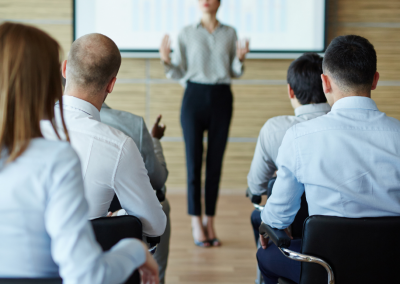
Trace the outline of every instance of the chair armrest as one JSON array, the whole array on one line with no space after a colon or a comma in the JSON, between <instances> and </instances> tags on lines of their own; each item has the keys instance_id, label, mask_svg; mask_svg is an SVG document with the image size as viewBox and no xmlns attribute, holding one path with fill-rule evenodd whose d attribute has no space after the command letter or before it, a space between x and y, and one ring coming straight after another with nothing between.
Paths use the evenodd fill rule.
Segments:
<instances>
[{"instance_id":1,"label":"chair armrest","mask_svg":"<svg viewBox=\"0 0 400 284\"><path fill-rule=\"evenodd\" d=\"M161 237L147 237L146 239L149 244L156 244L160 243L161 239Z\"/></svg>"},{"instance_id":2,"label":"chair armrest","mask_svg":"<svg viewBox=\"0 0 400 284\"><path fill-rule=\"evenodd\" d=\"M260 234L264 236L265 235L269 236L271 240L277 247L282 248L287 248L291 245L291 240L284 230L273 228L269 226L264 223L263 222L259 228L259 230Z\"/></svg>"},{"instance_id":3,"label":"chair armrest","mask_svg":"<svg viewBox=\"0 0 400 284\"><path fill-rule=\"evenodd\" d=\"M252 191L251 193L250 188L247 188L246 191L246 197L248 197L253 204L260 204L262 200L262 197L261 196L252 194Z\"/></svg>"}]
</instances>

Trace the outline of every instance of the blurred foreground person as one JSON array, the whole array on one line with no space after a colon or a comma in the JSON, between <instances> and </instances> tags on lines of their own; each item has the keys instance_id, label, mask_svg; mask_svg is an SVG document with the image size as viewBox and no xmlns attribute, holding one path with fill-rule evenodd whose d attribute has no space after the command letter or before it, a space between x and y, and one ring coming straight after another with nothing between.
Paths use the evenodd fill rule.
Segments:
<instances>
[{"instance_id":1,"label":"blurred foreground person","mask_svg":"<svg viewBox=\"0 0 400 284\"><path fill-rule=\"evenodd\" d=\"M143 280L152 283L158 283L158 272L157 265L141 241L133 239L123 239L108 252L104 253L96 241L88 217L89 209L85 198L80 163L77 155L68 142L69 136L64 122L62 109L63 103L61 81L59 74L60 66L59 44L45 33L35 28L19 24L5 23L0 26L0 180L1 187L0 194L0 278L49 278L61 276L64 283L123 283L135 269L140 268L143 276ZM59 139L62 134L68 141L50 141L44 139L39 124L44 119L48 121ZM61 108L59 119L62 126L61 132L57 130L54 114L54 105L57 101Z\"/></svg>"}]
</instances>

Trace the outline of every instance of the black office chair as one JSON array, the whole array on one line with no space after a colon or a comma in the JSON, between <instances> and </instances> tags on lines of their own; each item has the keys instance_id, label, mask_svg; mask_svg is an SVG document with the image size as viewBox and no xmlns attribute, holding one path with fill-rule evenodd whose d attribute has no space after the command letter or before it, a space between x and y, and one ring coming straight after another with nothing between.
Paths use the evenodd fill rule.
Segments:
<instances>
[{"instance_id":1,"label":"black office chair","mask_svg":"<svg viewBox=\"0 0 400 284\"><path fill-rule=\"evenodd\" d=\"M361 283L365 284L388 283L399 283L399 267L400 243L398 244L400 237L400 217L358 218L347 218L327 216L309 216L304 223L302 250L301 254L287 249L292 241L283 230L274 229L264 224L260 228L260 234L267 234L285 256L291 259L302 262L300 284L313 284L330 283L348 284ZM291 284L296 283L287 279L281 278L279 284Z\"/></svg>"},{"instance_id":2,"label":"black office chair","mask_svg":"<svg viewBox=\"0 0 400 284\"><path fill-rule=\"evenodd\" d=\"M91 220L92 225L95 235L97 241L100 245L105 252L110 249L117 243L122 239L127 238L131 238L142 239L142 224L138 218L128 215L123 216L111 217L104 217ZM141 281L139 272L135 271L125 283L126 284L140 284Z\"/></svg>"},{"instance_id":3,"label":"black office chair","mask_svg":"<svg viewBox=\"0 0 400 284\"><path fill-rule=\"evenodd\" d=\"M62 284L62 279L60 278L41 278L43 279L37 278L24 278L18 279L14 278L8 279L3 278L2 280L0 277L0 284Z\"/></svg>"},{"instance_id":4,"label":"black office chair","mask_svg":"<svg viewBox=\"0 0 400 284\"><path fill-rule=\"evenodd\" d=\"M157 249L157 247L161 240L161 239L160 235L159 237L147 237L146 240L149 245L149 252L153 255L154 255ZM118 198L116 194L115 194L111 203L108 211L110 212L114 212L118 210L122 209L122 207ZM158 196L160 202L161 202L164 200L165 200L165 195L162 195L161 197L157 195L157 198ZM163 191L156 191L159 192L163 193ZM163 198L163 200L161 201L160 200L160 198ZM164 189L165 191L165 186Z\"/></svg>"}]
</instances>

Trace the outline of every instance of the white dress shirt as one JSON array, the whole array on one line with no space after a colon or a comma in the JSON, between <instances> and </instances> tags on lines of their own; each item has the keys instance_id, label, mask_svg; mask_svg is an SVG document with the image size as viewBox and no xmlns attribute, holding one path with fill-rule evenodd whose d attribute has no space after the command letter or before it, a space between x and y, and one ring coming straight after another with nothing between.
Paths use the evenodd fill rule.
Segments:
<instances>
[{"instance_id":1,"label":"white dress shirt","mask_svg":"<svg viewBox=\"0 0 400 284\"><path fill-rule=\"evenodd\" d=\"M276 159L278 154L278 150L281 145L282 141L287 130L294 125L326 114L330 111L331 107L326 103L322 103L318 104L310 104L301 106L295 109L295 116L279 116L271 118L265 123L260 132L250 170L247 178L250 191L256 195L261 195L266 192L269 180L270 180L278 169L276 165Z\"/></svg>"},{"instance_id":2,"label":"white dress shirt","mask_svg":"<svg viewBox=\"0 0 400 284\"><path fill-rule=\"evenodd\" d=\"M3 150L0 161L0 278L48 278L62 276L64 284L122 283L134 270L144 263L146 256L144 248L138 240L125 238L104 254L95 239L91 225L88 219L88 205L85 199L79 159L69 143L58 141L51 141L40 138L32 139L26 151L12 163L6 163L7 153Z\"/></svg>"},{"instance_id":3,"label":"white dress shirt","mask_svg":"<svg viewBox=\"0 0 400 284\"><path fill-rule=\"evenodd\" d=\"M181 31L178 37L178 42L172 56L171 64L164 64L167 77L174 79L179 79L181 84L185 86L187 81L203 84L231 84L231 77L240 77L244 72L243 64L236 55L236 47L237 37L235 29L229 26L219 23L212 34L199 23L187 26Z\"/></svg>"},{"instance_id":4,"label":"white dress shirt","mask_svg":"<svg viewBox=\"0 0 400 284\"><path fill-rule=\"evenodd\" d=\"M272 193L261 215L263 222L275 228L281 229L286 228L292 223L299 208L302 195L305 191L310 215L322 215L355 218L367 217L400 216L400 121L381 113L372 99L364 97L347 97L339 100L333 105L331 112L326 115L295 125L287 131L279 151L277 161L279 169Z\"/></svg>"},{"instance_id":5,"label":"white dress shirt","mask_svg":"<svg viewBox=\"0 0 400 284\"><path fill-rule=\"evenodd\" d=\"M92 219L106 216L111 202L116 193L122 207L128 214L139 218L143 226L143 232L145 236L159 236L163 234L166 224L166 217L152 187L141 155L133 140L120 131L100 122L100 114L98 109L88 102L74 97L64 95L63 99L64 107L64 116L72 145L81 160L83 177L85 188L85 194L89 204L89 218ZM49 121L42 121L42 131L46 138L57 139ZM55 110L59 123L59 107L57 103Z\"/></svg>"},{"instance_id":6,"label":"white dress shirt","mask_svg":"<svg viewBox=\"0 0 400 284\"><path fill-rule=\"evenodd\" d=\"M165 185L168 175L168 171L167 166L163 152L162 146L159 139L151 137L143 118L128 112L112 109L103 103L100 113L101 121L110 126L121 131L128 136L132 138L139 150L142 156L152 185L155 190L165 190Z\"/></svg>"}]
</instances>

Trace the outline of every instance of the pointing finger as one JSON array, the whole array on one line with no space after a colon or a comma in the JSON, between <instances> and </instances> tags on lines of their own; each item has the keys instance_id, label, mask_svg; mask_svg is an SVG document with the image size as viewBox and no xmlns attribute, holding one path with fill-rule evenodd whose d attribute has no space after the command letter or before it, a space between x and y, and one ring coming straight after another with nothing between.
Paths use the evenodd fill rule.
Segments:
<instances>
[{"instance_id":1,"label":"pointing finger","mask_svg":"<svg viewBox=\"0 0 400 284\"><path fill-rule=\"evenodd\" d=\"M155 123L155 125L158 125L160 123L162 116L161 114L157 116Z\"/></svg>"}]
</instances>

